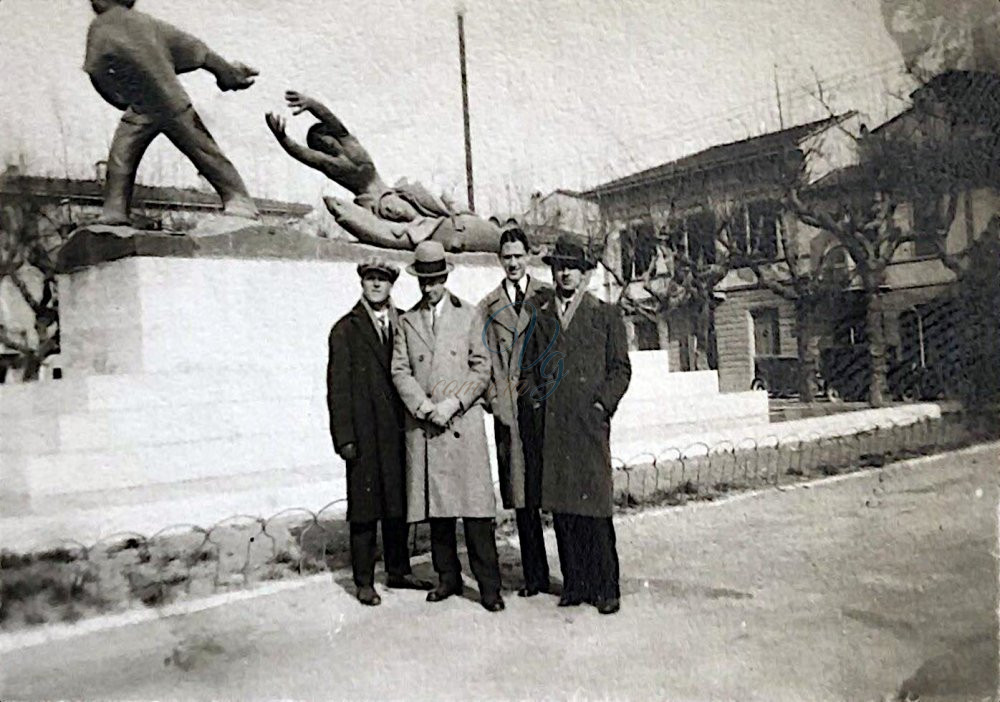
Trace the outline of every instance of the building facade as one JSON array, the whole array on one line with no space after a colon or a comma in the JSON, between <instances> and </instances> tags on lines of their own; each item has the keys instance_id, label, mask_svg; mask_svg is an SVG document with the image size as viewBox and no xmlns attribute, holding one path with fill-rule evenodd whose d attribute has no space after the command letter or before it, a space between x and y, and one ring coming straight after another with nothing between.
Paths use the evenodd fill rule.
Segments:
<instances>
[{"instance_id":1,"label":"building facade","mask_svg":"<svg viewBox=\"0 0 1000 702\"><path fill-rule=\"evenodd\" d=\"M704 363L718 370L722 390L728 393L763 387L780 396L797 393L799 328L794 301L761 284L753 268L767 270L780 279L791 261L806 274L815 274L821 265L843 270L846 281L856 266L827 231L806 225L786 204L791 183L809 203L828 211L872 200L871 181L860 176L873 160L868 144L894 144L901 150L924 149L924 171L913 174L915 189L912 198L893 193L895 208L891 221L908 239L897 248L884 277L881 323L887 346L891 393L897 399L949 396L961 323L953 290L956 276L939 253L940 227L947 226L944 246L948 254L958 257L996 221L1000 208L1000 183L997 178L1000 90L966 74L942 74L912 95L912 107L871 131L852 113L711 149L598 187L587 194L597 201L620 249L623 279L646 270L669 274L672 256L712 284L713 300L702 308L681 305L660 314L659 333L645 333L646 342L672 349L672 370L692 370ZM817 356L822 383L842 399L865 400L870 373L865 296L855 282L834 293L812 313L807 342ZM951 205L943 226L938 194L920 190L946 168L932 162L957 164L946 176ZM891 150L880 155L886 168L903 168ZM740 264L752 258L755 267Z\"/></svg>"}]
</instances>

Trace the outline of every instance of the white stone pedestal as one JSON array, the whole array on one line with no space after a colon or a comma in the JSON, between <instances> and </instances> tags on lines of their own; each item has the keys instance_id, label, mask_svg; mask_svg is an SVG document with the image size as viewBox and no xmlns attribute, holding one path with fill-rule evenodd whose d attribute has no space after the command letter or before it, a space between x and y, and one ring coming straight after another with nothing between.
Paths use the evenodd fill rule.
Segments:
<instances>
[{"instance_id":1,"label":"white stone pedestal","mask_svg":"<svg viewBox=\"0 0 1000 702\"><path fill-rule=\"evenodd\" d=\"M371 248L328 244L333 250L321 249L308 256L251 257L247 254L133 255L83 268L60 279L63 380L0 387L0 546L22 550L69 538L88 544L120 530L151 534L175 523L207 526L237 513L267 517L294 506L317 511L345 497L344 467L331 448L326 401L327 336L333 323L355 305L360 293L355 263L373 253ZM700 424L710 428L726 422L767 422L767 398L760 393L720 397L714 373L667 374L666 352L633 353L633 381L612 428L612 452L620 458L658 449L666 434ZM464 299L477 303L503 275L493 254L457 255L448 287ZM398 305L407 308L420 297L415 279L403 272L393 293ZM384 252L404 266L411 254ZM328 508L330 515L343 513L343 502Z\"/></svg>"},{"instance_id":2,"label":"white stone pedestal","mask_svg":"<svg viewBox=\"0 0 1000 702\"><path fill-rule=\"evenodd\" d=\"M355 305L361 292L355 262L374 253L366 247L348 247L344 256L309 260L221 257L133 256L92 266L60 278L63 380L0 387L0 546L26 548L68 537L87 543L119 530L151 533L176 522L206 525L236 513L268 516L290 506L317 510L345 496L344 467L331 448L326 402L327 337L333 323ZM476 303L502 276L493 254L462 255L448 285L460 296ZM415 279L403 272L393 293L398 305L408 308L420 297ZM395 255L402 267L410 256Z\"/></svg>"}]
</instances>

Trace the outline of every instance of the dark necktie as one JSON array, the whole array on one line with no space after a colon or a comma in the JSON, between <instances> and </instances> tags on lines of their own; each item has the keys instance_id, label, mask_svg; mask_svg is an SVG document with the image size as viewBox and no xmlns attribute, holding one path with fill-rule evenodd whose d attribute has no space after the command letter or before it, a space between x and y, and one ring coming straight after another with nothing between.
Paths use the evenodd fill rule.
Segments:
<instances>
[{"instance_id":1,"label":"dark necktie","mask_svg":"<svg viewBox=\"0 0 1000 702\"><path fill-rule=\"evenodd\" d=\"M515 313L519 315L521 311L524 302L525 296L524 292L519 285L515 285L516 290L514 300L514 305Z\"/></svg>"},{"instance_id":2,"label":"dark necktie","mask_svg":"<svg viewBox=\"0 0 1000 702\"><path fill-rule=\"evenodd\" d=\"M378 321L380 336L383 344L387 342L389 338L389 327L387 319L384 317L377 317Z\"/></svg>"}]
</instances>

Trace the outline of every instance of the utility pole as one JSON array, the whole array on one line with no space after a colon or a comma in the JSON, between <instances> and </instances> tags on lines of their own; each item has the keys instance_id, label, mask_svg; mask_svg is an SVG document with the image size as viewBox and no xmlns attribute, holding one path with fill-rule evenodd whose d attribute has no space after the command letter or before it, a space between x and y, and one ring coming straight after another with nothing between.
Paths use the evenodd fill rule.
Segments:
<instances>
[{"instance_id":1,"label":"utility pole","mask_svg":"<svg viewBox=\"0 0 1000 702\"><path fill-rule=\"evenodd\" d=\"M474 186L471 143L470 118L467 75L465 41L464 24L464 12L460 9L457 14L460 63L462 95L464 136L468 206L470 211L475 212Z\"/></svg>"},{"instance_id":2,"label":"utility pole","mask_svg":"<svg viewBox=\"0 0 1000 702\"><path fill-rule=\"evenodd\" d=\"M779 126L782 131L785 128L779 83L778 78L778 69L776 64L773 64L774 68L774 80L778 113L779 121Z\"/></svg>"}]
</instances>

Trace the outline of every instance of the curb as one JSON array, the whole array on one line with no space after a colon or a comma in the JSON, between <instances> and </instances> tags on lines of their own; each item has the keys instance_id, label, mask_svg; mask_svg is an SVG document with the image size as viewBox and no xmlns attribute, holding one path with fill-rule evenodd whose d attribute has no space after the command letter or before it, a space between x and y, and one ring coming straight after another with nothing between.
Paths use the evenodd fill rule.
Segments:
<instances>
[{"instance_id":1,"label":"curb","mask_svg":"<svg viewBox=\"0 0 1000 702\"><path fill-rule=\"evenodd\" d=\"M244 590L214 594L201 598L168 604L154 609L137 609L89 618L70 624L63 623L47 625L34 629L0 635L0 654L8 653L90 634L158 620L187 615L248 600L303 588L326 581L337 573L349 571L345 568L337 571L320 573L292 580L267 583ZM956 451L915 458L848 473L795 483L786 486L763 488L734 494L710 501L694 501L684 505L657 507L615 517L615 522L628 523L669 513L679 514L685 511L712 509L774 493L817 488L857 479L869 477L891 470L910 470L945 457L958 457L1000 449L1000 440L964 448ZM513 545L517 545L516 534L506 538ZM419 562L429 559L429 555L425 554L413 560Z\"/></svg>"},{"instance_id":2,"label":"curb","mask_svg":"<svg viewBox=\"0 0 1000 702\"><path fill-rule=\"evenodd\" d=\"M683 505L654 507L616 517L614 521L629 522L680 510L693 510L709 509L751 499L776 492L786 492L821 487L859 478L882 474L890 470L906 471L946 457L961 457L971 454L993 450L1000 450L1000 441L987 442L952 451L909 459L841 474L797 482L782 486L775 486L740 492L709 501L704 500L692 501Z\"/></svg>"}]
</instances>

